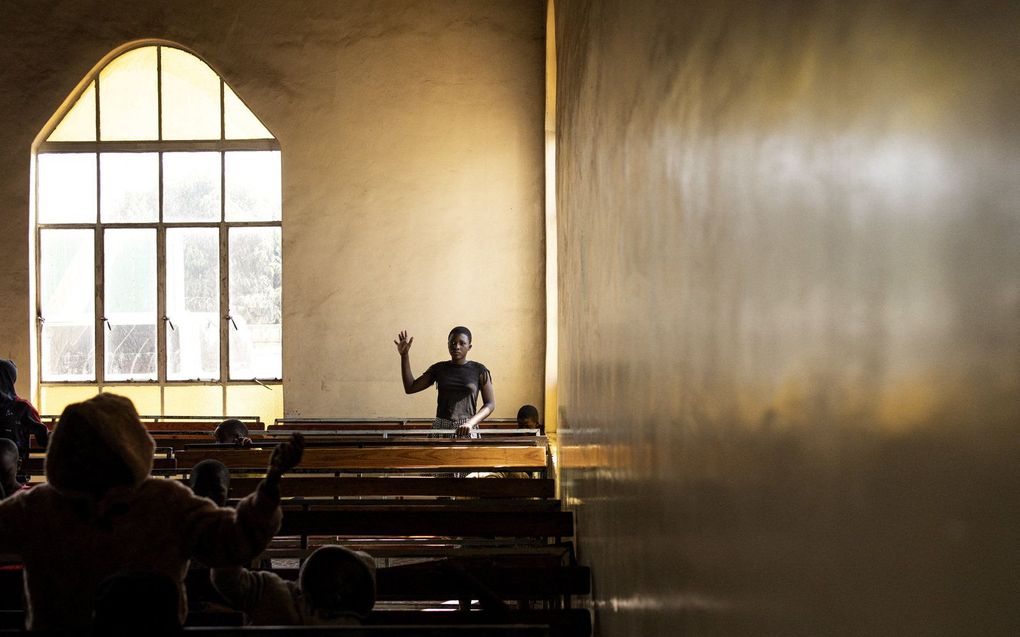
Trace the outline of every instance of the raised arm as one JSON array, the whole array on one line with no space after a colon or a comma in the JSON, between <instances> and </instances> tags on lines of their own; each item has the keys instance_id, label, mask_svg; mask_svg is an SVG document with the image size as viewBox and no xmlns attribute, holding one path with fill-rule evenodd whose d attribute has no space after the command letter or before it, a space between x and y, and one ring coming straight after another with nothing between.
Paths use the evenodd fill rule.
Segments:
<instances>
[{"instance_id":1,"label":"raised arm","mask_svg":"<svg viewBox=\"0 0 1020 637\"><path fill-rule=\"evenodd\" d=\"M469 436L472 429L477 428L479 423L493 413L495 406L494 388L490 374L486 374L485 382L482 386L480 391L483 401L482 407L468 420L458 427L456 436Z\"/></svg>"},{"instance_id":2,"label":"raised arm","mask_svg":"<svg viewBox=\"0 0 1020 637\"><path fill-rule=\"evenodd\" d=\"M409 356L409 350L413 341L413 337L408 337L407 331L401 331L398 335L398 339L394 341L401 360L401 374L404 390L406 394L410 394L419 392L427 388L433 384L433 380L430 373L427 372L415 379L410 367Z\"/></svg>"},{"instance_id":3,"label":"raised arm","mask_svg":"<svg viewBox=\"0 0 1020 637\"><path fill-rule=\"evenodd\" d=\"M282 475L296 466L300 461L304 447L304 441L300 434L293 434L289 439L276 447L271 457L265 478L259 485L255 492L241 500L236 509L220 508L207 499L195 496L187 491L187 509L184 513L185 525L185 541L188 547L198 559L212 567L242 564L259 554L268 544L279 527L282 515L280 508L280 483Z\"/></svg>"}]
</instances>

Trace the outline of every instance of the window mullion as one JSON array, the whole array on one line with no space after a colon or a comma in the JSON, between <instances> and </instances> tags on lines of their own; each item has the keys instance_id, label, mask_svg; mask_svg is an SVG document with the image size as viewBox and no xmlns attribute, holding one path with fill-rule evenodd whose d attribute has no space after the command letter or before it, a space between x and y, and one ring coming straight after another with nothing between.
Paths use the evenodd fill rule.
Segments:
<instances>
[{"instance_id":1,"label":"window mullion","mask_svg":"<svg viewBox=\"0 0 1020 637\"><path fill-rule=\"evenodd\" d=\"M95 297L95 378L100 390L105 383L105 342L106 332L105 309L105 271L104 232L101 224L97 222L94 232L94 246L95 288L96 292Z\"/></svg>"},{"instance_id":2,"label":"window mullion","mask_svg":"<svg viewBox=\"0 0 1020 637\"><path fill-rule=\"evenodd\" d=\"M225 219L225 201L226 197L225 188L225 153L220 153L221 163L221 186L220 191L221 199L219 243L220 271L220 310L221 314L220 327L220 380L224 387L224 397L226 393L225 385L230 380L229 349L231 322L228 318L230 314L229 295L229 264L228 241L228 229ZM226 413L226 408L224 404L224 413Z\"/></svg>"},{"instance_id":3,"label":"window mullion","mask_svg":"<svg viewBox=\"0 0 1020 637\"><path fill-rule=\"evenodd\" d=\"M158 208L158 223L156 229L156 272L157 280L156 284L157 304L156 328L157 332L157 381L161 386L165 384L167 380L168 349L167 338L166 267L166 227L163 221L163 201L164 197L163 168L163 153L159 153Z\"/></svg>"}]
</instances>

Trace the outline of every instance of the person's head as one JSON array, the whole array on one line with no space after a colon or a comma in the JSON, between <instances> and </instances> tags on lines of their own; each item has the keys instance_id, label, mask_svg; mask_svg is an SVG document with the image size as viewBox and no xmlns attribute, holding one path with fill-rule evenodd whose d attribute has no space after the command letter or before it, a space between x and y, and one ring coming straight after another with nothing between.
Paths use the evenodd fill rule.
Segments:
<instances>
[{"instance_id":1,"label":"person's head","mask_svg":"<svg viewBox=\"0 0 1020 637\"><path fill-rule=\"evenodd\" d=\"M140 421L134 405L128 398L104 392L84 402L69 405L64 409L49 442L45 464L45 473L48 483L59 492L86 494L98 498L114 487L137 487L148 477L152 467L155 443Z\"/></svg>"},{"instance_id":2,"label":"person's head","mask_svg":"<svg viewBox=\"0 0 1020 637\"><path fill-rule=\"evenodd\" d=\"M218 424L213 433L216 439L219 443L230 444L235 444L250 436L247 428L244 423L237 419L227 419Z\"/></svg>"},{"instance_id":3,"label":"person's head","mask_svg":"<svg viewBox=\"0 0 1020 637\"><path fill-rule=\"evenodd\" d=\"M17 474L20 464L20 454L17 445L12 441L6 438L0 438L0 485L3 489L3 493L0 497L6 497L11 495L17 484Z\"/></svg>"},{"instance_id":4,"label":"person's head","mask_svg":"<svg viewBox=\"0 0 1020 637\"><path fill-rule=\"evenodd\" d=\"M96 593L93 616L93 635L170 635L182 632L179 614L179 592L176 584L169 576L160 573L140 572L113 575L102 582Z\"/></svg>"},{"instance_id":5,"label":"person's head","mask_svg":"<svg viewBox=\"0 0 1020 637\"><path fill-rule=\"evenodd\" d=\"M209 498L219 506L225 506L228 498L230 476L228 468L220 461L213 459L207 459L199 462L193 467L190 478L190 487L196 495Z\"/></svg>"},{"instance_id":6,"label":"person's head","mask_svg":"<svg viewBox=\"0 0 1020 637\"><path fill-rule=\"evenodd\" d=\"M534 405L526 404L519 409L516 419L519 428L526 429L535 429L539 428L539 414L538 410Z\"/></svg>"},{"instance_id":7,"label":"person's head","mask_svg":"<svg viewBox=\"0 0 1020 637\"><path fill-rule=\"evenodd\" d=\"M17 378L17 368L15 363L8 359L0 359L0 397L13 401L16 397L15 385Z\"/></svg>"},{"instance_id":8,"label":"person's head","mask_svg":"<svg viewBox=\"0 0 1020 637\"><path fill-rule=\"evenodd\" d=\"M374 560L366 553L335 545L327 545L319 548L312 553L301 567L299 578L299 585L306 602L313 611L324 614L337 613L350 613L365 616L372 610L376 597Z\"/></svg>"},{"instance_id":9,"label":"person's head","mask_svg":"<svg viewBox=\"0 0 1020 637\"><path fill-rule=\"evenodd\" d=\"M472 336L470 331L467 327L461 326L456 326L450 332L448 338L448 349L450 353L452 362L463 362L472 346Z\"/></svg>"}]
</instances>

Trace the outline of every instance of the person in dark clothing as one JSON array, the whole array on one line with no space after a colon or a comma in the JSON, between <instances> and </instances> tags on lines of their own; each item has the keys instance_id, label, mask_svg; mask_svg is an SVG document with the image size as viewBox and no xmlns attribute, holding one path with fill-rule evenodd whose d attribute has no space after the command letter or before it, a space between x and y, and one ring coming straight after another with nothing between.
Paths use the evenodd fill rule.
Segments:
<instances>
[{"instance_id":1,"label":"person in dark clothing","mask_svg":"<svg viewBox=\"0 0 1020 637\"><path fill-rule=\"evenodd\" d=\"M18 449L14 442L8 439L0 438L0 499L8 497L21 489L21 485L17 481L17 475L20 462L20 457Z\"/></svg>"},{"instance_id":2,"label":"person in dark clothing","mask_svg":"<svg viewBox=\"0 0 1020 637\"><path fill-rule=\"evenodd\" d=\"M482 363L467 360L467 355L472 346L471 332L465 327L459 326L452 329L448 337L448 348L451 360L434 363L420 376L415 378L410 368L409 351L414 338L408 336L406 331L401 331L394 342L401 359L401 371L404 390L406 394L417 393L436 383L438 392L436 417L433 425L433 429L456 429L456 436L473 436L478 424L491 414L496 406L491 373ZM483 402L482 408L477 408L477 398L480 392Z\"/></svg>"},{"instance_id":3,"label":"person in dark clothing","mask_svg":"<svg viewBox=\"0 0 1020 637\"><path fill-rule=\"evenodd\" d=\"M47 446L49 432L43 424L36 409L26 400L16 395L15 384L17 377L17 367L13 361L0 358L0 437L12 440L18 447L22 469L26 468L30 446L30 436L34 435L39 445L44 448Z\"/></svg>"},{"instance_id":4,"label":"person in dark clothing","mask_svg":"<svg viewBox=\"0 0 1020 637\"><path fill-rule=\"evenodd\" d=\"M220 461L213 459L206 459L197 463L192 469L189 483L192 490L195 495L208 498L221 507L226 506L229 495L229 485L230 477L228 468Z\"/></svg>"},{"instance_id":5,"label":"person in dark clothing","mask_svg":"<svg viewBox=\"0 0 1020 637\"><path fill-rule=\"evenodd\" d=\"M252 446L252 442L249 436L249 431L242 421L235 419L227 419L218 424L213 433L217 441L222 444L233 444L239 447L243 447L248 448Z\"/></svg>"},{"instance_id":6,"label":"person in dark clothing","mask_svg":"<svg viewBox=\"0 0 1020 637\"><path fill-rule=\"evenodd\" d=\"M93 636L98 637L140 635L164 637L183 634L182 625L178 612L178 594L176 582L165 574L152 572L114 574L102 582L97 591L93 613Z\"/></svg>"}]
</instances>

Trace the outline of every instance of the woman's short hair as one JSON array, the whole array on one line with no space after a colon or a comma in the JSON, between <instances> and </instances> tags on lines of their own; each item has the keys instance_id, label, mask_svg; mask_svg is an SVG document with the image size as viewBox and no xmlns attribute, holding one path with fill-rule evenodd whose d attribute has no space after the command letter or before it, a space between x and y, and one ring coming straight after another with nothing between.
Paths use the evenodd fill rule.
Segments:
<instances>
[{"instance_id":1,"label":"woman's short hair","mask_svg":"<svg viewBox=\"0 0 1020 637\"><path fill-rule=\"evenodd\" d=\"M457 334L464 334L467 338L469 343L473 342L472 341L472 335L470 331L467 327L461 326L456 326L449 332L448 340L453 338Z\"/></svg>"}]
</instances>

